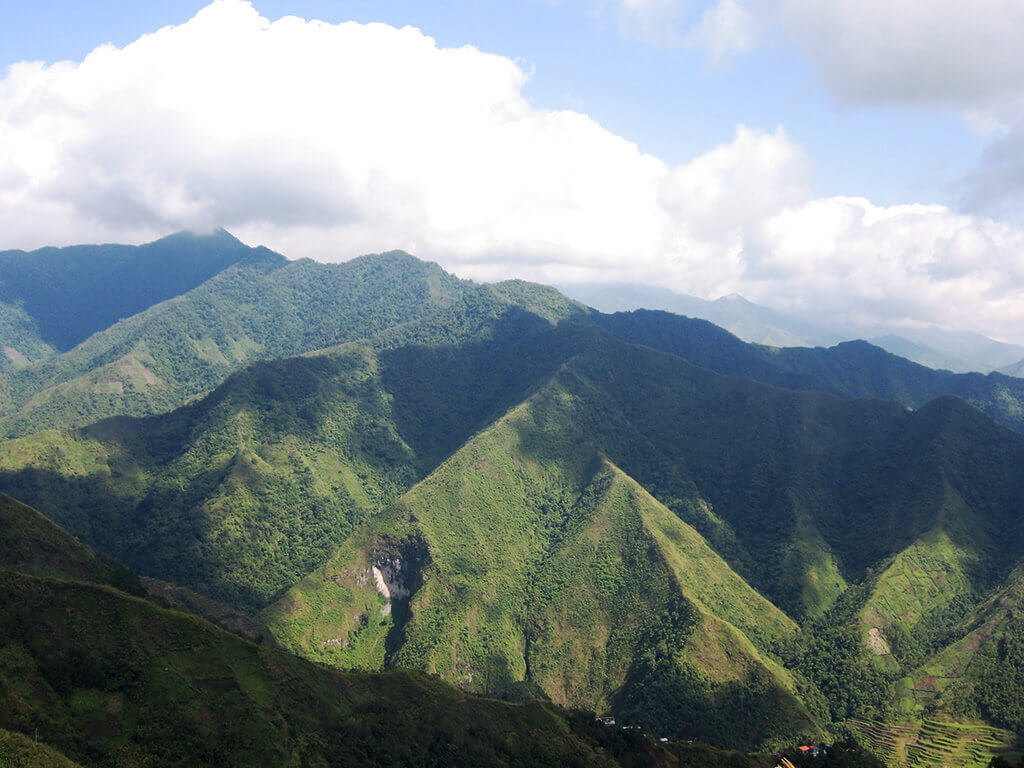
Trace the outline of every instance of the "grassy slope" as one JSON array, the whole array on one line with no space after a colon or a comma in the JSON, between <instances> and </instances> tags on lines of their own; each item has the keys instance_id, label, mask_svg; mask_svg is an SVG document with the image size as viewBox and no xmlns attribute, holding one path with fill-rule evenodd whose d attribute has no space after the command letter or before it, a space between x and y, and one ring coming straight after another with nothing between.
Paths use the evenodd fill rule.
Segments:
<instances>
[{"instance_id":1,"label":"grassy slope","mask_svg":"<svg viewBox=\"0 0 1024 768\"><path fill-rule=\"evenodd\" d=\"M580 417L589 433L615 463L696 528L750 581L777 604L797 615L814 615L830 605L808 603L811 576L817 588L830 577L840 590L843 580L863 581L868 568L901 551L940 522L957 545L980 552L978 579L993 579L1008 571L1024 548L1022 514L1024 479L1016 469L1024 463L1024 439L991 423L981 414L955 398L942 399L915 413L890 402L839 399L811 393L799 393L718 376L641 348L607 346L579 357L568 370L567 385L585 406Z\"/></svg>"},{"instance_id":2,"label":"grassy slope","mask_svg":"<svg viewBox=\"0 0 1024 768\"><path fill-rule=\"evenodd\" d=\"M0 730L0 768L80 768L79 764L72 762L59 753L44 744L40 744L32 737L17 733Z\"/></svg>"},{"instance_id":3,"label":"grassy slope","mask_svg":"<svg viewBox=\"0 0 1024 768\"><path fill-rule=\"evenodd\" d=\"M55 350L41 338L36 322L25 312L23 307L17 304L0 301L0 373L25 366L54 354Z\"/></svg>"},{"instance_id":4,"label":"grassy slope","mask_svg":"<svg viewBox=\"0 0 1024 768\"><path fill-rule=\"evenodd\" d=\"M951 641L928 658L917 668L910 671L897 685L897 704L902 712L917 716L938 712L974 716L985 715L1007 728L1021 728L1020 715L1000 718L996 710L999 704L988 695L994 686L1006 687L1005 692L996 691L1004 698L1011 697L1019 702L1022 691L1018 658L1007 658L1008 647L1019 643L1024 621L1024 573L1018 570L1005 588L999 590L962 618ZM988 690L982 691L979 686L987 686Z\"/></svg>"},{"instance_id":5,"label":"grassy slope","mask_svg":"<svg viewBox=\"0 0 1024 768\"><path fill-rule=\"evenodd\" d=\"M138 580L121 565L98 555L35 510L0 493L0 563L2 567L30 575L92 582L116 586L130 592L141 594L142 587Z\"/></svg>"},{"instance_id":6,"label":"grassy slope","mask_svg":"<svg viewBox=\"0 0 1024 768\"><path fill-rule=\"evenodd\" d=\"M283 765L374 766L602 766L663 764L657 750L639 734L610 733L585 714L570 713L545 704L510 705L472 698L428 676L404 672L375 675L334 672L224 632L198 618L170 611L108 586L81 581L81 575L106 576L105 566L72 538L29 509L4 501L4 531L20 545L0 551L0 728L0 765L70 767L50 746L86 766L278 766ZM62 578L27 575L38 561Z\"/></svg>"},{"instance_id":7,"label":"grassy slope","mask_svg":"<svg viewBox=\"0 0 1024 768\"><path fill-rule=\"evenodd\" d=\"M390 663L428 669L471 690L512 695L538 688L558 703L628 710L632 720L666 733L689 733L721 741L727 717L747 719L746 745L771 743L815 728L794 695L792 679L743 634L748 632L762 649L773 640L796 631L793 623L736 576L700 537L607 460L574 429L574 406L563 390L553 384L476 437L397 502L391 511L355 534L328 563L298 585L263 615L282 641L309 656L343 666L377 667ZM387 615L368 568L392 559L397 551L407 571L402 583L416 590L408 608L395 603ZM660 659L658 646L672 630L681 642L669 660L679 684L658 692L661 702L648 701L645 656ZM747 712L718 710L735 685L753 691ZM692 711L666 711L664 702L683 699L703 709L700 718Z\"/></svg>"},{"instance_id":8,"label":"grassy slope","mask_svg":"<svg viewBox=\"0 0 1024 768\"><path fill-rule=\"evenodd\" d=\"M153 575L190 586L244 608L257 607L278 590L302 576L342 540L351 526L394 498L415 480L413 453L395 432L388 399L379 387L375 357L364 349L348 353L269 364L240 373L207 399L162 418L107 421L86 430L47 433L0 444L0 463L12 470L3 487L33 503L98 546Z\"/></svg>"}]
</instances>

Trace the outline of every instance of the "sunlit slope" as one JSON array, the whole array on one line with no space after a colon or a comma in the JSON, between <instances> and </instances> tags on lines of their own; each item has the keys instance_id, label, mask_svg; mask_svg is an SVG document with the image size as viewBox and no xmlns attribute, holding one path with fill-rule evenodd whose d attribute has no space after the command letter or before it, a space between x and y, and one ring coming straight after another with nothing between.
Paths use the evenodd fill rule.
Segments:
<instances>
[{"instance_id":1,"label":"sunlit slope","mask_svg":"<svg viewBox=\"0 0 1024 768\"><path fill-rule=\"evenodd\" d=\"M44 744L40 744L35 738L18 733L0 730L0 768L82 768L79 764L72 762L59 753Z\"/></svg>"},{"instance_id":2,"label":"sunlit slope","mask_svg":"<svg viewBox=\"0 0 1024 768\"><path fill-rule=\"evenodd\" d=\"M915 715L936 713L980 717L1000 727L1020 732L1024 729L1024 572L1018 569L1005 587L965 615L947 634L947 642L915 669L907 673L897 686L897 701L901 710Z\"/></svg>"},{"instance_id":3,"label":"sunlit slope","mask_svg":"<svg viewBox=\"0 0 1024 768\"><path fill-rule=\"evenodd\" d=\"M868 573L939 525L957 547L976 553L973 578L990 582L1008 572L1024 550L1024 438L994 423L959 398L943 397L914 412L891 402L844 398L773 388L745 379L720 376L642 347L599 345L576 357L560 376L578 404L577 424L611 459L699 532L753 585L795 617L815 615L828 608L847 582L863 582Z\"/></svg>"},{"instance_id":4,"label":"sunlit slope","mask_svg":"<svg viewBox=\"0 0 1024 768\"><path fill-rule=\"evenodd\" d=\"M816 728L796 697L794 680L762 652L769 643L795 632L794 623L742 581L690 526L686 525L604 457L577 429L574 401L554 382L476 437L397 502L391 510L356 533L328 563L298 585L263 615L281 641L303 654L340 666L378 667L391 664L426 669L471 690L513 697L540 690L557 703L616 710L665 734L695 734L722 741L729 717L746 717L746 744L766 744ZM743 689L749 711L729 712L730 698Z\"/></svg>"}]
</instances>

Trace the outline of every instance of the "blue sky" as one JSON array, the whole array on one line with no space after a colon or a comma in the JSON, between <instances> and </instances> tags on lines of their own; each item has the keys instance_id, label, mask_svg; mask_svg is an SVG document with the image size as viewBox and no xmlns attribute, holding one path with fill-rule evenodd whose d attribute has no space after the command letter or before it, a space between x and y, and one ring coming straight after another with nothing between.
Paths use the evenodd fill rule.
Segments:
<instances>
[{"instance_id":1,"label":"blue sky","mask_svg":"<svg viewBox=\"0 0 1024 768\"><path fill-rule=\"evenodd\" d=\"M976 163L985 141L971 133L956 111L929 107L845 104L825 91L810 62L792 47L777 43L732 59L720 68L709 67L702 51L679 46L653 45L621 32L615 12L592 3L551 0L481 0L437 3L384 0L258 0L255 7L271 19L292 15L334 22L350 20L416 26L446 47L469 45L518 60L533 74L524 92L540 107L581 109L609 129L671 163L683 162L723 142L739 123L771 131L780 124L806 149L813 163L815 189L822 195L860 195L882 204L918 201L956 204L955 182ZM177 0L81 3L70 0L3 0L0 51L3 66L22 59L79 59L102 42L123 45L162 26L182 23L207 4L201 0ZM700 15L696 6L687 17Z\"/></svg>"},{"instance_id":2,"label":"blue sky","mask_svg":"<svg viewBox=\"0 0 1024 768\"><path fill-rule=\"evenodd\" d=\"M1017 0L554 0L447 2L292 0L144 0L136 3L0 0L0 246L29 248L99 240L138 242L180 229L220 226L293 257L343 260L366 252L400 247L476 279L526 278L548 282L646 282L709 298L736 292L775 308L812 314L837 323L962 328L1024 343L1024 69L1024 4Z\"/></svg>"}]
</instances>

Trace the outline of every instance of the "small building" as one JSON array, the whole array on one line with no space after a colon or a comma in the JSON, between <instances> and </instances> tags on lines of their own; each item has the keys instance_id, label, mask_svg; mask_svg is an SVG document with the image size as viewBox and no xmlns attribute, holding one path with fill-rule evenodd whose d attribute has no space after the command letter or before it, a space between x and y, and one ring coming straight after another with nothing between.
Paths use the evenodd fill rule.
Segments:
<instances>
[{"instance_id":1,"label":"small building","mask_svg":"<svg viewBox=\"0 0 1024 768\"><path fill-rule=\"evenodd\" d=\"M596 719L600 722L607 727L611 727L616 725L616 721L614 716L602 716Z\"/></svg>"}]
</instances>

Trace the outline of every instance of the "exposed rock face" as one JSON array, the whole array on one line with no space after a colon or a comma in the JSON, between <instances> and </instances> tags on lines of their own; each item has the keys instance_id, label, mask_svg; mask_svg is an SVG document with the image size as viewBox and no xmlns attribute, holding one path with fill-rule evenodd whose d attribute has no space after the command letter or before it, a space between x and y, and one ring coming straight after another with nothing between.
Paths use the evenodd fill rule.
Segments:
<instances>
[{"instance_id":1,"label":"exposed rock face","mask_svg":"<svg viewBox=\"0 0 1024 768\"><path fill-rule=\"evenodd\" d=\"M421 569L427 555L427 550L424 542L417 540L407 540L399 542L384 539L374 553L372 566L368 575L372 577L376 590L387 601L381 612L382 617L390 616L392 609L392 601L406 602L419 586L422 581Z\"/></svg>"}]
</instances>

